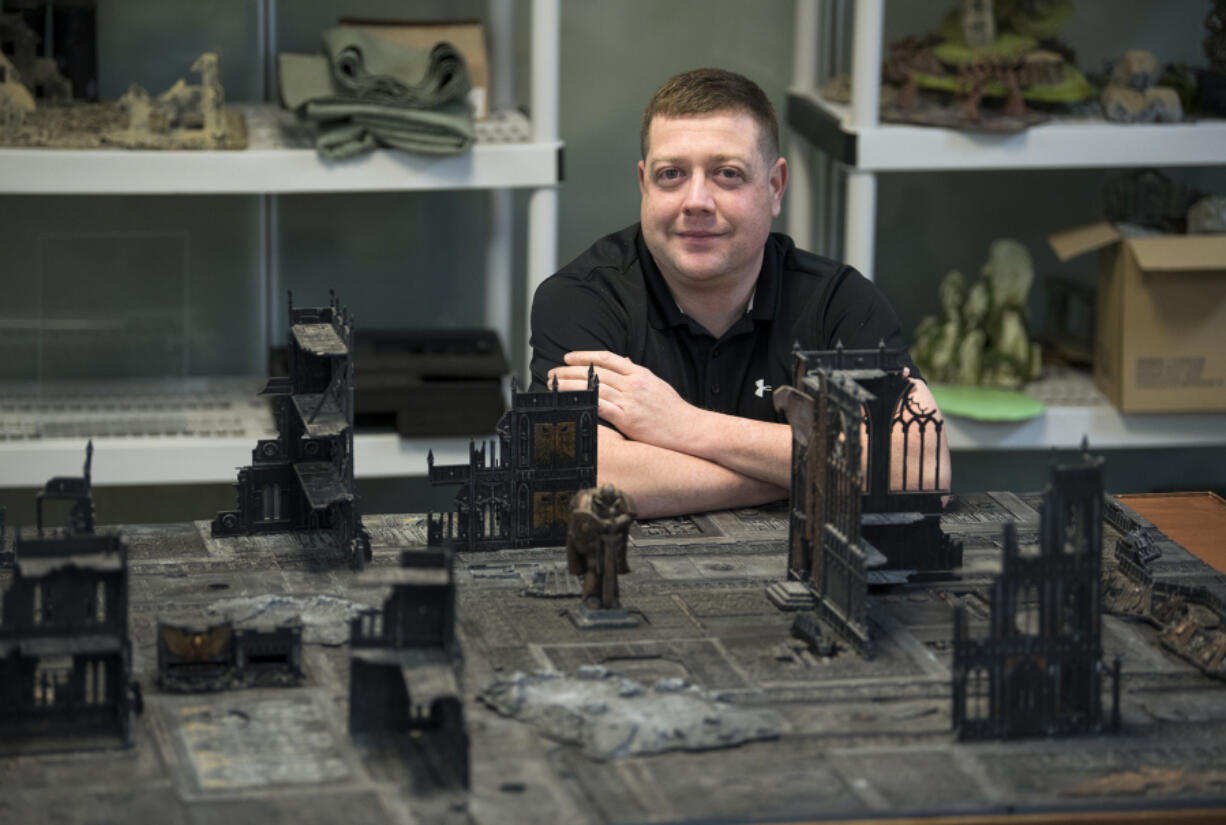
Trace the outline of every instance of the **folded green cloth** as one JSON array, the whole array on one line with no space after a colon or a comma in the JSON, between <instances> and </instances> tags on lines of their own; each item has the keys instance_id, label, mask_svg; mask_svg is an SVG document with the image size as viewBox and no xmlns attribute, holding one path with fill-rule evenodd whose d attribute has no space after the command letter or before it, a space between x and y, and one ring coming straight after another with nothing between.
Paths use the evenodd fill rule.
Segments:
<instances>
[{"instance_id":1,"label":"folded green cloth","mask_svg":"<svg viewBox=\"0 0 1226 825\"><path fill-rule=\"evenodd\" d=\"M353 96L361 97L374 96L391 98L406 105L426 107L434 106L464 97L471 88L471 81L465 60L451 43L440 42L427 52L390 41L356 28L341 26L324 31L323 40L337 85Z\"/></svg>"},{"instance_id":2,"label":"folded green cloth","mask_svg":"<svg viewBox=\"0 0 1226 825\"><path fill-rule=\"evenodd\" d=\"M381 106L360 101L317 100L308 102L304 108L305 116L322 124L315 145L321 156L330 159L351 157L382 145L409 151L433 154L455 154L469 147L475 139L470 109L464 103L456 102L433 109L406 109Z\"/></svg>"},{"instance_id":3,"label":"folded green cloth","mask_svg":"<svg viewBox=\"0 0 1226 825\"><path fill-rule=\"evenodd\" d=\"M278 62L282 103L306 118L321 123L315 147L326 160L353 157L383 145L415 152L450 154L464 151L476 140L472 114L465 98L471 84L463 59L450 44L440 43L428 52L387 41L349 27L337 27L324 33L327 55L278 54Z\"/></svg>"}]
</instances>

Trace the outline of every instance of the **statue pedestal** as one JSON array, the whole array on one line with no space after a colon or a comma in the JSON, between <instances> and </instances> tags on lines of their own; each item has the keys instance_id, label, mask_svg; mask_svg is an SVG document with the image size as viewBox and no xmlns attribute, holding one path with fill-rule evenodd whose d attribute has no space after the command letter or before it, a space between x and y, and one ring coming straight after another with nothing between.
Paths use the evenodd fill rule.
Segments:
<instances>
[{"instance_id":1,"label":"statue pedestal","mask_svg":"<svg viewBox=\"0 0 1226 825\"><path fill-rule=\"evenodd\" d=\"M579 629L602 629L635 627L640 624L641 618L637 611L631 612L624 608L602 609L593 610L581 603L577 608L568 610L567 614Z\"/></svg>"}]
</instances>

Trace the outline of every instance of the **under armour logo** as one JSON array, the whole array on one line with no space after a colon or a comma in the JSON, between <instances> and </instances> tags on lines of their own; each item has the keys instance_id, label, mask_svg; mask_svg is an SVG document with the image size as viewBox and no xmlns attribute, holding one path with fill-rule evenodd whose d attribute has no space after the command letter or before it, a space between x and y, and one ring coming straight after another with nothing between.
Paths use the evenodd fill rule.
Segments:
<instances>
[{"instance_id":1,"label":"under armour logo","mask_svg":"<svg viewBox=\"0 0 1226 825\"><path fill-rule=\"evenodd\" d=\"M765 383L764 379L760 378L756 381L755 388L755 395L760 398L764 397L764 393L772 390L773 388Z\"/></svg>"}]
</instances>

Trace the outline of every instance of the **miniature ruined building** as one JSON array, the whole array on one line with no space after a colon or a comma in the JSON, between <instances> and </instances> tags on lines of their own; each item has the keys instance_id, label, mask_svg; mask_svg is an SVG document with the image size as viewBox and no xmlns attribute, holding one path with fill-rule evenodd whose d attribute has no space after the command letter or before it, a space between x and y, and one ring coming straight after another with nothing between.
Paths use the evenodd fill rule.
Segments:
<instances>
[{"instance_id":1,"label":"miniature ruined building","mask_svg":"<svg viewBox=\"0 0 1226 825\"><path fill-rule=\"evenodd\" d=\"M935 410L920 409L912 399L910 382L902 372L901 352L883 347L872 350L795 351L795 384L775 391L775 405L785 413L793 432L792 485L790 504L788 578L808 585L816 598L818 613L839 637L866 656L870 650L866 613L869 568L900 571L949 570L961 565L961 543L951 540L940 528L941 494L948 485L948 472L936 462L934 479L924 479L922 465L914 471L907 464L909 455L924 455L933 444L939 457L944 428ZM891 437L903 440L903 467L892 468ZM867 460L863 456L862 430L868 435ZM891 489L891 478L898 478L898 489Z\"/></svg>"},{"instance_id":2,"label":"miniature ruined building","mask_svg":"<svg viewBox=\"0 0 1226 825\"><path fill-rule=\"evenodd\" d=\"M298 622L290 622L272 627L236 627L229 621L207 623L197 617L159 619L157 640L158 684L164 691L193 692L252 686L286 686L300 684L305 677L302 667L302 625Z\"/></svg>"},{"instance_id":3,"label":"miniature ruined building","mask_svg":"<svg viewBox=\"0 0 1226 825\"><path fill-rule=\"evenodd\" d=\"M349 730L352 735L416 730L429 739L430 751L442 761L440 768L464 786L468 786L468 735L464 720L460 686L462 654L455 632L455 585L451 550L402 551L400 568L367 573L367 582L393 586L381 610L368 610L351 621L351 656L349 713Z\"/></svg>"},{"instance_id":4,"label":"miniature ruined building","mask_svg":"<svg viewBox=\"0 0 1226 825\"><path fill-rule=\"evenodd\" d=\"M331 531L337 546L345 551L353 565L361 567L370 556L370 539L362 527L355 486L353 457L352 320L332 295L329 306L317 308L294 308L291 294L289 304L291 331L288 377L271 377L263 392L274 397L274 415L279 437L258 441L251 465L240 469L237 484L239 509L220 512L212 523L212 536L307 530Z\"/></svg>"},{"instance_id":5,"label":"miniature ruined building","mask_svg":"<svg viewBox=\"0 0 1226 825\"><path fill-rule=\"evenodd\" d=\"M37 53L41 38L25 21L19 13L9 14L0 13L0 52L5 55L18 77L8 79L22 83L35 98L66 100L72 99L72 83L60 73L54 58L48 56L40 57Z\"/></svg>"},{"instance_id":6,"label":"miniature ruined building","mask_svg":"<svg viewBox=\"0 0 1226 825\"><path fill-rule=\"evenodd\" d=\"M37 534L32 537L18 533L15 541L13 577L0 610L0 751L98 747L131 744L132 715L139 710L130 687L131 655L128 631L128 575L126 547L117 534L94 534L88 456L83 478L53 478L37 500ZM43 502L48 499L63 499L75 502L70 523L63 531L43 531Z\"/></svg>"},{"instance_id":7,"label":"miniature ruined building","mask_svg":"<svg viewBox=\"0 0 1226 825\"><path fill-rule=\"evenodd\" d=\"M1101 570L1103 503L1101 460L1084 454L1068 464L1054 464L1041 509L1040 545L1035 553L1019 547L1014 525L1005 525L1002 572L992 586L990 627L985 638L970 638L963 605L955 607L953 665L953 724L961 739L1004 738L1098 732L1105 728L1102 709ZM1114 705L1110 727L1119 728L1119 660L1112 671Z\"/></svg>"},{"instance_id":8,"label":"miniature ruined building","mask_svg":"<svg viewBox=\"0 0 1226 825\"><path fill-rule=\"evenodd\" d=\"M429 457L429 477L432 484L459 485L456 513L428 517L428 540L431 545L446 543L463 550L491 550L509 547L552 546L565 544L572 496L580 490L596 485L597 455L596 449L598 380L591 369L586 390L561 392L555 387L541 392L521 392L512 385L511 406L497 424L497 439L477 447L471 445L468 465L434 466L432 452Z\"/></svg>"}]
</instances>

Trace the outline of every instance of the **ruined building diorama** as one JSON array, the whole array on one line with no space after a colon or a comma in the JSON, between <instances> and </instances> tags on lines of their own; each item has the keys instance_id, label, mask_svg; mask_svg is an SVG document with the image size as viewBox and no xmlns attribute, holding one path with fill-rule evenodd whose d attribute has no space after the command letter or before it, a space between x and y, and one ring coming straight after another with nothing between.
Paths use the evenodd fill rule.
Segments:
<instances>
[{"instance_id":1,"label":"ruined building diorama","mask_svg":"<svg viewBox=\"0 0 1226 825\"><path fill-rule=\"evenodd\" d=\"M454 557L450 550L403 550L398 568L364 573L368 584L392 585L392 592L380 610L367 610L351 621L350 638L351 656L348 728L351 735L412 732L419 736L437 784L469 786L469 739L463 711L461 684L462 651L455 633L455 606Z\"/></svg>"},{"instance_id":2,"label":"ruined building diorama","mask_svg":"<svg viewBox=\"0 0 1226 825\"><path fill-rule=\"evenodd\" d=\"M1158 628L1160 645L1208 675L1226 681L1226 590L1220 587L1213 589L1181 579L1177 572L1181 561L1166 558L1163 548L1182 553L1155 526L1113 498L1108 498L1104 521L1120 533L1111 554L1104 554L1103 605L1107 612L1145 622Z\"/></svg>"},{"instance_id":3,"label":"ruined building diorama","mask_svg":"<svg viewBox=\"0 0 1226 825\"><path fill-rule=\"evenodd\" d=\"M118 101L87 102L73 99L73 84L59 72L54 58L37 56L39 37L19 14L0 14L0 145L79 149L100 148L207 150L247 148L247 128L242 112L225 107L217 53L203 52L190 67L200 75L200 83L188 83L182 78L155 98L135 82Z\"/></svg>"},{"instance_id":4,"label":"ruined building diorama","mask_svg":"<svg viewBox=\"0 0 1226 825\"><path fill-rule=\"evenodd\" d=\"M547 391L520 392L513 382L510 407L497 424L497 438L477 447L471 443L469 464L437 466L429 454L429 480L435 485L459 485L455 513L428 516L428 544L446 544L469 551L538 546L555 546L565 544L572 497L580 490L595 486L597 465L597 413L598 379L590 368L586 390L560 392L555 385Z\"/></svg>"},{"instance_id":5,"label":"ruined building diorama","mask_svg":"<svg viewBox=\"0 0 1226 825\"><path fill-rule=\"evenodd\" d=\"M822 622L841 640L865 656L872 655L867 618L867 590L871 569L884 573L883 580L900 579L915 571L948 571L961 565L963 548L941 530L941 496L948 491L948 469L941 466L944 426L935 409L922 409L912 396L912 384L904 373L903 352L882 346L872 350L795 351L795 384L775 391L775 407L785 413L793 433L793 448L787 574L791 586L772 589L770 598L782 606L800 590L806 591L799 604L806 604L810 593ZM935 452L934 478L925 478L923 463L911 468L908 457ZM901 466L893 466L892 438L902 441ZM863 456L862 430L868 435L867 458Z\"/></svg>"},{"instance_id":6,"label":"ruined building diorama","mask_svg":"<svg viewBox=\"0 0 1226 825\"><path fill-rule=\"evenodd\" d=\"M291 686L301 684L305 677L302 665L302 626L300 622L291 622L269 627L236 627L233 621L208 622L194 616L159 618L157 629L158 686L166 692L196 692L260 686Z\"/></svg>"},{"instance_id":7,"label":"ruined building diorama","mask_svg":"<svg viewBox=\"0 0 1226 825\"><path fill-rule=\"evenodd\" d=\"M297 531L319 531L329 534L354 568L362 568L371 557L370 538L362 526L355 481L353 449L352 318L332 294L328 307L295 308L289 295L290 332L289 377L271 377L263 392L274 397L274 415L278 438L260 440L253 451L252 464L238 470L238 510L219 512L212 524L213 537Z\"/></svg>"},{"instance_id":8,"label":"ruined building diorama","mask_svg":"<svg viewBox=\"0 0 1226 825\"><path fill-rule=\"evenodd\" d=\"M1083 451L1074 461L1053 464L1040 511L1039 547L1021 548L1013 523L1005 524L1001 572L991 588L989 629L986 636L970 636L964 605L954 607L952 684L952 723L960 739L1008 738L1086 733L1119 728L1120 663L1118 657L1111 672L1113 703L1111 720L1103 719L1102 609L1101 592L1103 509L1102 460Z\"/></svg>"},{"instance_id":9,"label":"ruined building diorama","mask_svg":"<svg viewBox=\"0 0 1226 825\"><path fill-rule=\"evenodd\" d=\"M131 679L131 649L128 631L128 570L126 546L117 533L95 533L90 479L93 443L88 445L83 477L53 477L36 501L37 531L33 537L19 532L15 539L13 577L0 613L0 752L30 752L130 745L133 718L141 709L140 689ZM43 504L52 499L73 504L67 526L61 530L43 530Z\"/></svg>"}]
</instances>

